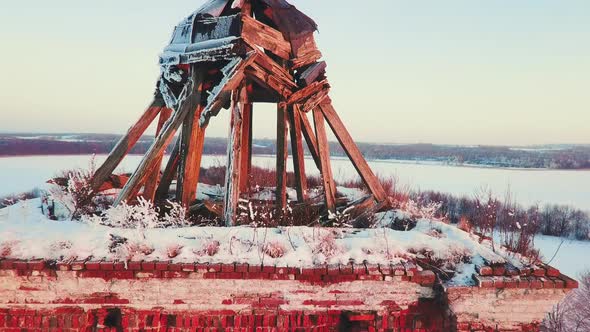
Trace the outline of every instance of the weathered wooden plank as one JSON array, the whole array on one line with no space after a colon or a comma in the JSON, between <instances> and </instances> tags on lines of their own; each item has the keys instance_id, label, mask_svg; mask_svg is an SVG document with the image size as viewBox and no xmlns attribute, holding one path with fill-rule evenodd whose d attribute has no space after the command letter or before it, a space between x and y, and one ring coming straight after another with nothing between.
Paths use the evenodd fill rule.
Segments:
<instances>
[{"instance_id":1,"label":"weathered wooden plank","mask_svg":"<svg viewBox=\"0 0 590 332\"><path fill-rule=\"evenodd\" d=\"M199 119L203 108L200 104L195 111L187 117L183 124L181 139L180 155L179 174L177 184L176 200L186 207L190 206L192 202L196 199L196 195L200 171L201 162L204 144L205 134L206 127L201 127L199 123Z\"/></svg>"},{"instance_id":2,"label":"weathered wooden plank","mask_svg":"<svg viewBox=\"0 0 590 332\"><path fill-rule=\"evenodd\" d=\"M300 86L305 87L313 83L314 82L324 80L325 78L326 69L327 65L325 61L321 61L312 64L305 68L301 73L297 75L297 81Z\"/></svg>"},{"instance_id":3,"label":"weathered wooden plank","mask_svg":"<svg viewBox=\"0 0 590 332\"><path fill-rule=\"evenodd\" d=\"M312 127L306 114L300 111L296 113L300 117L302 133L307 143L308 148L316 165L319 170L321 170L321 161L319 155L317 144L316 136L313 128Z\"/></svg>"},{"instance_id":4,"label":"weathered wooden plank","mask_svg":"<svg viewBox=\"0 0 590 332\"><path fill-rule=\"evenodd\" d=\"M275 29L251 17L244 15L242 19L243 26L241 35L244 41L254 47L259 46L286 60L290 58L291 48L291 44L284 38L282 33Z\"/></svg>"},{"instance_id":5,"label":"weathered wooden plank","mask_svg":"<svg viewBox=\"0 0 590 332\"><path fill-rule=\"evenodd\" d=\"M328 83L326 79L322 81L314 82L311 84L294 92L289 98L287 102L290 104L297 103L302 103L311 98L316 94L325 89L329 89L330 85Z\"/></svg>"},{"instance_id":6,"label":"weathered wooden plank","mask_svg":"<svg viewBox=\"0 0 590 332\"><path fill-rule=\"evenodd\" d=\"M324 88L306 100L305 101L300 107L301 111L306 112L308 112L314 109L321 103L325 102L325 101L328 97L329 92L329 88Z\"/></svg>"},{"instance_id":7,"label":"weathered wooden plank","mask_svg":"<svg viewBox=\"0 0 590 332\"><path fill-rule=\"evenodd\" d=\"M118 166L125 156L135 145L145 131L151 124L162 109L159 105L158 101L154 100L140 118L128 131L125 136L121 138L110 153L105 161L96 171L92 179L92 188L96 191L108 178Z\"/></svg>"},{"instance_id":8,"label":"weathered wooden plank","mask_svg":"<svg viewBox=\"0 0 590 332\"><path fill-rule=\"evenodd\" d=\"M297 105L292 105L288 107L289 117L289 123L291 146L294 167L295 181L296 182L295 186L297 193L298 201L303 202L307 200L307 181L305 169L305 163L302 138L301 118L298 113L300 112Z\"/></svg>"},{"instance_id":9,"label":"weathered wooden plank","mask_svg":"<svg viewBox=\"0 0 590 332\"><path fill-rule=\"evenodd\" d=\"M325 193L326 207L330 212L335 213L336 209L335 200L336 190L333 178L332 170L331 166L329 144L325 128L324 115L320 109L313 110L315 128L317 139L318 150L320 158L320 168L323 186Z\"/></svg>"},{"instance_id":10,"label":"weathered wooden plank","mask_svg":"<svg viewBox=\"0 0 590 332\"><path fill-rule=\"evenodd\" d=\"M161 151L156 158L155 165L146 178L144 185L143 196L146 200L154 201L156 189L160 180L160 175L162 160L164 156L165 151ZM156 136L159 135L164 125L168 120L172 114L172 110L168 108L162 108L159 119L156 131Z\"/></svg>"},{"instance_id":11,"label":"weathered wooden plank","mask_svg":"<svg viewBox=\"0 0 590 332\"><path fill-rule=\"evenodd\" d=\"M226 226L235 226L237 220L238 206L240 195L240 161L242 154L242 139L243 113L240 104L240 100L246 97L245 87L241 87L232 93L231 119L227 155L227 166L225 179L224 212L223 214Z\"/></svg>"},{"instance_id":12,"label":"weathered wooden plank","mask_svg":"<svg viewBox=\"0 0 590 332\"><path fill-rule=\"evenodd\" d=\"M205 71L202 67L193 66L191 75L193 81L187 85L181 94L186 98L179 98L181 101L173 115L166 123L163 128L161 133L156 138L152 145L144 156L138 167L120 193L114 203L114 207L118 205L122 202L128 200L138 189L148 172L153 166L156 156L160 154L169 144L175 133L190 111L196 109L201 97L200 92L196 87L200 85L204 77Z\"/></svg>"},{"instance_id":13,"label":"weathered wooden plank","mask_svg":"<svg viewBox=\"0 0 590 332\"><path fill-rule=\"evenodd\" d=\"M296 89L297 85L294 81L293 76L284 68L272 59L267 55L260 51L256 51L256 56L254 62L264 69L268 73L274 76L282 82L291 89Z\"/></svg>"},{"instance_id":14,"label":"weathered wooden plank","mask_svg":"<svg viewBox=\"0 0 590 332\"><path fill-rule=\"evenodd\" d=\"M240 171L240 192L243 193L248 192L251 178L250 174L252 165L252 145L253 133L252 129L253 105L249 102L245 102L242 107L243 113L242 147L242 151Z\"/></svg>"},{"instance_id":15,"label":"weathered wooden plank","mask_svg":"<svg viewBox=\"0 0 590 332\"><path fill-rule=\"evenodd\" d=\"M369 166L339 117L333 107L331 103L325 103L316 108L322 112L335 135L361 177L363 181L367 186L378 202L387 200L387 196L381 184Z\"/></svg>"},{"instance_id":16,"label":"weathered wooden plank","mask_svg":"<svg viewBox=\"0 0 590 332\"><path fill-rule=\"evenodd\" d=\"M308 33L296 39L291 39L293 59L291 61L292 69L300 68L318 61L322 56L321 52L318 50L313 33Z\"/></svg>"},{"instance_id":17,"label":"weathered wooden plank","mask_svg":"<svg viewBox=\"0 0 590 332\"><path fill-rule=\"evenodd\" d=\"M155 198L156 201L163 201L167 199L169 192L171 184L178 171L178 167L180 158L180 137L178 137L162 175L160 182L156 191Z\"/></svg>"},{"instance_id":18,"label":"weathered wooden plank","mask_svg":"<svg viewBox=\"0 0 590 332\"><path fill-rule=\"evenodd\" d=\"M288 148L287 144L288 136L288 125L287 104L283 103L279 103L277 109L277 128L276 151L276 173L277 177L276 186L276 205L278 214L282 214L287 205L287 168Z\"/></svg>"}]
</instances>

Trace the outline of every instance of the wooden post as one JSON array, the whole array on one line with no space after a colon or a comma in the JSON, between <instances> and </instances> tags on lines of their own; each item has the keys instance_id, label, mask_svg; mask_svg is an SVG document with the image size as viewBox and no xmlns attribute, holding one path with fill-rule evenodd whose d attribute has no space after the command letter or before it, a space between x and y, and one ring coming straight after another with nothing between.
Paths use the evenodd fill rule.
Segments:
<instances>
[{"instance_id":1,"label":"wooden post","mask_svg":"<svg viewBox=\"0 0 590 332\"><path fill-rule=\"evenodd\" d=\"M320 161L321 165L320 168L323 186L325 191L326 207L329 211L333 213L336 211L335 200L336 189L334 183L331 166L329 144L325 128L324 117L320 109L315 108L313 111L315 128L317 137L318 152L320 157Z\"/></svg>"},{"instance_id":2,"label":"wooden post","mask_svg":"<svg viewBox=\"0 0 590 332\"><path fill-rule=\"evenodd\" d=\"M123 159L135 145L139 139L161 111L162 107L160 107L158 101L154 100L140 118L128 131L124 137L122 137L112 150L105 161L96 171L92 179L92 188L97 191L118 166Z\"/></svg>"},{"instance_id":3,"label":"wooden post","mask_svg":"<svg viewBox=\"0 0 590 332\"><path fill-rule=\"evenodd\" d=\"M289 114L289 122L291 145L293 160L297 194L298 200L301 203L307 200L307 181L305 169L305 164L303 147L300 111L297 105L291 105L288 110Z\"/></svg>"},{"instance_id":4,"label":"wooden post","mask_svg":"<svg viewBox=\"0 0 590 332\"><path fill-rule=\"evenodd\" d=\"M189 207L192 202L196 199L197 187L200 174L200 169L204 144L205 134L206 127L200 127L199 121L203 107L199 105L193 114L188 117L183 124L181 139L179 173L177 184L177 201L181 203L184 207Z\"/></svg>"},{"instance_id":5,"label":"wooden post","mask_svg":"<svg viewBox=\"0 0 590 332\"><path fill-rule=\"evenodd\" d=\"M381 202L386 200L387 196L380 182L371 169L358 148L331 104L331 103L320 104L319 108L325 117L332 130L362 179L369 189L377 201Z\"/></svg>"},{"instance_id":6,"label":"wooden post","mask_svg":"<svg viewBox=\"0 0 590 332\"><path fill-rule=\"evenodd\" d=\"M306 114L302 112L298 112L300 119L302 133L307 143L308 148L313 159L318 169L321 170L321 161L319 155L317 144L316 136L314 130L311 125L308 119Z\"/></svg>"},{"instance_id":7,"label":"wooden post","mask_svg":"<svg viewBox=\"0 0 590 332\"><path fill-rule=\"evenodd\" d=\"M162 160L164 156L165 151L161 151L156 160L154 169L151 172L147 177L144 184L143 197L148 200L154 201L156 189L160 180L160 175ZM171 109L164 107L161 111L156 132L156 136L158 136L162 129L165 123L170 117L172 113Z\"/></svg>"},{"instance_id":8,"label":"wooden post","mask_svg":"<svg viewBox=\"0 0 590 332\"><path fill-rule=\"evenodd\" d=\"M277 129L276 152L276 174L277 178L276 185L276 205L279 215L281 215L287 205L287 168L288 148L287 144L288 136L288 125L287 104L283 102L278 104L277 115Z\"/></svg>"},{"instance_id":9,"label":"wooden post","mask_svg":"<svg viewBox=\"0 0 590 332\"><path fill-rule=\"evenodd\" d=\"M155 141L144 156L138 167L126 184L113 204L115 206L119 205L120 203L129 199L141 184L150 169L152 169L156 156L160 154L169 144L175 133L190 111L195 109L200 99L200 92L197 88L201 83L204 76L204 72L203 68L193 66L191 71L192 77L192 82L188 84L185 91L186 97L177 107L177 109L173 115L166 123L161 133L157 136Z\"/></svg>"},{"instance_id":10,"label":"wooden post","mask_svg":"<svg viewBox=\"0 0 590 332\"><path fill-rule=\"evenodd\" d=\"M230 130L228 142L227 159L227 167L225 179L224 216L226 227L235 226L237 219L237 211L240 194L240 161L242 154L242 128L243 124L242 119L243 116L241 100L247 99L246 90L242 85L240 88L232 93L231 115Z\"/></svg>"},{"instance_id":11,"label":"wooden post","mask_svg":"<svg viewBox=\"0 0 590 332\"><path fill-rule=\"evenodd\" d=\"M167 198L171 184L178 171L180 146L180 137L178 137L175 144L163 173L155 195L155 200L159 202L165 200Z\"/></svg>"},{"instance_id":12,"label":"wooden post","mask_svg":"<svg viewBox=\"0 0 590 332\"><path fill-rule=\"evenodd\" d=\"M253 105L249 102L245 102L243 105L243 111L242 150L240 173L240 192L245 193L249 191L251 177L252 155L252 143L253 133L252 129Z\"/></svg>"}]
</instances>

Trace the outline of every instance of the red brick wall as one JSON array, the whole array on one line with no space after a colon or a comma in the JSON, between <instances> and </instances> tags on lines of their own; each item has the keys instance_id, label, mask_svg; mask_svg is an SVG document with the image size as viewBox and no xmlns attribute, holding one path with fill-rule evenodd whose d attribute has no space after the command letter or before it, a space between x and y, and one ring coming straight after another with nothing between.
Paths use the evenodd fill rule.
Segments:
<instances>
[{"instance_id":1,"label":"red brick wall","mask_svg":"<svg viewBox=\"0 0 590 332\"><path fill-rule=\"evenodd\" d=\"M444 318L445 308L437 301L433 287L436 278L430 271L421 271L412 264L396 266L376 266L356 265L316 267L312 269L284 268L271 266L176 264L165 262L131 262L127 264L107 262L75 262L71 264L52 264L45 262L6 261L0 261L0 331L19 331L23 328L34 331L201 331L305 331L312 328L318 331L448 331L449 319Z\"/></svg>"}]
</instances>

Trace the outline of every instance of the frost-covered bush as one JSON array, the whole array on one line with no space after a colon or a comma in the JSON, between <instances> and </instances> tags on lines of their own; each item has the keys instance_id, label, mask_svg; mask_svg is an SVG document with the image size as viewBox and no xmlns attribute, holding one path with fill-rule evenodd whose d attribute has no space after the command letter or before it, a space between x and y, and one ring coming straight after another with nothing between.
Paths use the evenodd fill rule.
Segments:
<instances>
[{"instance_id":1,"label":"frost-covered bush","mask_svg":"<svg viewBox=\"0 0 590 332\"><path fill-rule=\"evenodd\" d=\"M541 327L541 331L546 332L590 331L590 271L581 276L579 288L568 294L564 300L554 307L552 311L548 314Z\"/></svg>"},{"instance_id":2,"label":"frost-covered bush","mask_svg":"<svg viewBox=\"0 0 590 332\"><path fill-rule=\"evenodd\" d=\"M213 256L217 254L219 252L220 242L216 240L210 240L206 242L205 242L201 249L199 250L195 250L193 251L196 255L201 256Z\"/></svg>"},{"instance_id":3,"label":"frost-covered bush","mask_svg":"<svg viewBox=\"0 0 590 332\"><path fill-rule=\"evenodd\" d=\"M95 171L96 166L94 157L90 160L90 165L88 169L75 169L62 172L61 176L52 180L52 184L48 189L49 197L56 202L62 207L67 210L68 215L63 215L59 217L77 219L84 215L95 213L106 207L109 204L103 199L96 196L91 183L92 177Z\"/></svg>"},{"instance_id":4,"label":"frost-covered bush","mask_svg":"<svg viewBox=\"0 0 590 332\"><path fill-rule=\"evenodd\" d=\"M279 242L275 241L271 241L263 246L263 252L268 256L274 258L279 258L284 256L286 251L286 250L283 244Z\"/></svg>"},{"instance_id":5,"label":"frost-covered bush","mask_svg":"<svg viewBox=\"0 0 590 332\"><path fill-rule=\"evenodd\" d=\"M191 224L186 218L186 209L179 204L179 203L168 201L169 211L165 213L163 217L160 217L159 208L155 207L152 202L139 197L136 204L132 205L125 202L107 209L99 215L84 215L81 220L88 223L120 228L147 229L156 228L183 227Z\"/></svg>"}]
</instances>

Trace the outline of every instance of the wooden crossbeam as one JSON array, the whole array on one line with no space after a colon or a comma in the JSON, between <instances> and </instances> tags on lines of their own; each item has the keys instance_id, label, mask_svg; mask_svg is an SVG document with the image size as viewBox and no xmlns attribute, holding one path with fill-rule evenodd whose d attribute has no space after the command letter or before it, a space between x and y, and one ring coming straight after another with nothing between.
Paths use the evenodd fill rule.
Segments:
<instances>
[{"instance_id":1,"label":"wooden crossbeam","mask_svg":"<svg viewBox=\"0 0 590 332\"><path fill-rule=\"evenodd\" d=\"M204 144L205 134L206 127L200 127L199 120L203 107L199 104L196 109L192 113L188 115L186 120L184 121L181 136L180 155L180 159L176 193L177 199L183 206L188 207L191 205L192 201L196 199L196 195L200 171L201 162Z\"/></svg>"},{"instance_id":2,"label":"wooden crossbeam","mask_svg":"<svg viewBox=\"0 0 590 332\"><path fill-rule=\"evenodd\" d=\"M165 151L161 151L157 156L154 168L146 178L144 185L143 196L146 200L154 201L156 189L158 186L160 179L160 175L162 160L164 156ZM159 135L163 127L170 117L173 111L169 108L165 107L161 110L156 132L156 136Z\"/></svg>"},{"instance_id":3,"label":"wooden crossbeam","mask_svg":"<svg viewBox=\"0 0 590 332\"><path fill-rule=\"evenodd\" d=\"M93 190L97 191L109 177L128 153L135 145L140 138L155 119L160 112L162 108L159 101L154 100L140 118L128 131L124 137L122 137L112 150L105 161L96 171L92 179L92 186Z\"/></svg>"},{"instance_id":4,"label":"wooden crossbeam","mask_svg":"<svg viewBox=\"0 0 590 332\"><path fill-rule=\"evenodd\" d=\"M155 201L161 201L167 199L172 181L177 174L180 157L180 137L178 137L175 144L165 168L162 174L162 176L155 195Z\"/></svg>"},{"instance_id":5,"label":"wooden crossbeam","mask_svg":"<svg viewBox=\"0 0 590 332\"><path fill-rule=\"evenodd\" d=\"M181 101L171 118L166 123L161 133L156 138L152 145L144 156L138 167L124 187L113 204L115 206L119 205L121 202L126 201L136 192L147 174L155 162L157 157L169 144L175 133L190 111L196 109L200 99L200 91L194 87L199 86L203 80L205 72L204 68L193 66L191 72L192 78L192 82L187 85L182 93L186 99L179 98Z\"/></svg>"},{"instance_id":6,"label":"wooden crossbeam","mask_svg":"<svg viewBox=\"0 0 590 332\"><path fill-rule=\"evenodd\" d=\"M249 189L251 177L252 159L253 125L253 105L248 101L243 104L243 113L242 119L243 123L242 138L242 151L240 171L241 174L240 179L240 193L246 193Z\"/></svg>"},{"instance_id":7,"label":"wooden crossbeam","mask_svg":"<svg viewBox=\"0 0 590 332\"><path fill-rule=\"evenodd\" d=\"M238 203L240 196L240 160L242 155L241 151L242 147L243 109L240 101L247 98L245 88L241 87L232 93L231 118L229 139L227 153L227 166L225 179L224 212L223 214L226 226L236 226Z\"/></svg>"},{"instance_id":8,"label":"wooden crossbeam","mask_svg":"<svg viewBox=\"0 0 590 332\"><path fill-rule=\"evenodd\" d=\"M336 192L331 165L330 156L329 144L325 128L324 115L320 109L313 110L315 128L317 139L318 150L320 158L320 168L323 186L325 193L326 208L334 214L336 210L335 199Z\"/></svg>"},{"instance_id":9,"label":"wooden crossbeam","mask_svg":"<svg viewBox=\"0 0 590 332\"><path fill-rule=\"evenodd\" d=\"M276 185L276 206L279 214L282 214L287 205L287 170L288 148L287 144L288 136L288 125L287 104L283 103L279 103L277 109L277 129L276 152L276 174L277 178Z\"/></svg>"},{"instance_id":10,"label":"wooden crossbeam","mask_svg":"<svg viewBox=\"0 0 590 332\"><path fill-rule=\"evenodd\" d=\"M325 103L320 105L316 110L320 110L323 114L338 140L364 182L367 186L377 201L381 202L387 200L387 195L378 179L373 172L347 130L331 103Z\"/></svg>"}]
</instances>

